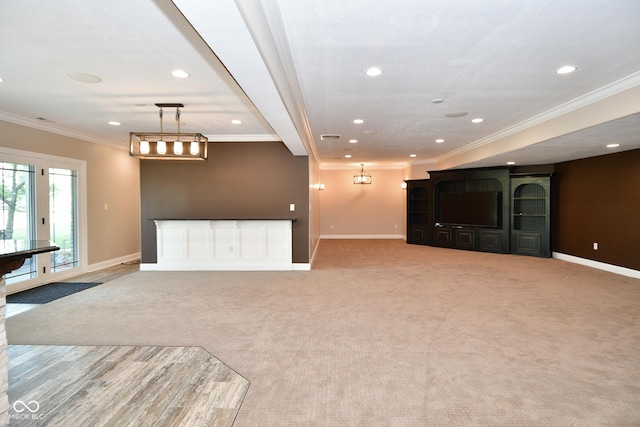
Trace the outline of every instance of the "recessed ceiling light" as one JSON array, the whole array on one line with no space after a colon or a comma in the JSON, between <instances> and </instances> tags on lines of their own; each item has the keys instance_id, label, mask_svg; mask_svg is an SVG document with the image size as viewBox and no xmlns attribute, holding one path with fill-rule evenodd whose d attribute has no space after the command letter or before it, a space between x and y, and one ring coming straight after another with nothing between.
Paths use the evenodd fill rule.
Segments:
<instances>
[{"instance_id":1,"label":"recessed ceiling light","mask_svg":"<svg viewBox=\"0 0 640 427\"><path fill-rule=\"evenodd\" d=\"M178 69L171 72L172 76L183 79L189 77L189 73L186 72L186 71Z\"/></svg>"},{"instance_id":2,"label":"recessed ceiling light","mask_svg":"<svg viewBox=\"0 0 640 427\"><path fill-rule=\"evenodd\" d=\"M114 121L109 121L108 124L114 126L120 126L121 124L120 122Z\"/></svg>"},{"instance_id":3,"label":"recessed ceiling light","mask_svg":"<svg viewBox=\"0 0 640 427\"><path fill-rule=\"evenodd\" d=\"M469 113L465 112L453 112L449 113L446 113L445 116L450 118L454 118L466 116Z\"/></svg>"},{"instance_id":4,"label":"recessed ceiling light","mask_svg":"<svg viewBox=\"0 0 640 427\"><path fill-rule=\"evenodd\" d=\"M509 161L505 163L508 165L515 165L515 162L513 161Z\"/></svg>"},{"instance_id":5,"label":"recessed ceiling light","mask_svg":"<svg viewBox=\"0 0 640 427\"><path fill-rule=\"evenodd\" d=\"M364 123L364 120L360 119L357 119L353 120L353 123L356 124L360 124Z\"/></svg>"},{"instance_id":6,"label":"recessed ceiling light","mask_svg":"<svg viewBox=\"0 0 640 427\"><path fill-rule=\"evenodd\" d=\"M0 78L0 83L4 82L4 79Z\"/></svg>"},{"instance_id":7,"label":"recessed ceiling light","mask_svg":"<svg viewBox=\"0 0 640 427\"><path fill-rule=\"evenodd\" d=\"M353 156L349 154L347 154L343 157L347 158L351 158Z\"/></svg>"},{"instance_id":8,"label":"recessed ceiling light","mask_svg":"<svg viewBox=\"0 0 640 427\"><path fill-rule=\"evenodd\" d=\"M379 76L383 74L383 72L380 68L376 67L371 67L365 71L365 74L370 77L375 77Z\"/></svg>"},{"instance_id":9,"label":"recessed ceiling light","mask_svg":"<svg viewBox=\"0 0 640 427\"><path fill-rule=\"evenodd\" d=\"M349 142L350 143L354 144L359 142L358 141L357 139L350 139Z\"/></svg>"},{"instance_id":10,"label":"recessed ceiling light","mask_svg":"<svg viewBox=\"0 0 640 427\"><path fill-rule=\"evenodd\" d=\"M606 147L609 148L616 148L620 146L620 144L618 143L610 143L612 144L607 144Z\"/></svg>"},{"instance_id":11,"label":"recessed ceiling light","mask_svg":"<svg viewBox=\"0 0 640 427\"><path fill-rule=\"evenodd\" d=\"M89 83L98 83L102 81L103 80L99 77L91 74L80 72L72 72L68 74L68 77L72 79L80 82Z\"/></svg>"},{"instance_id":12,"label":"recessed ceiling light","mask_svg":"<svg viewBox=\"0 0 640 427\"><path fill-rule=\"evenodd\" d=\"M436 139L435 142L437 143L441 143L445 142L445 140L440 138L441 139Z\"/></svg>"},{"instance_id":13,"label":"recessed ceiling light","mask_svg":"<svg viewBox=\"0 0 640 427\"><path fill-rule=\"evenodd\" d=\"M434 99L432 101L433 104L439 104L444 102L444 99L438 98Z\"/></svg>"},{"instance_id":14,"label":"recessed ceiling light","mask_svg":"<svg viewBox=\"0 0 640 427\"><path fill-rule=\"evenodd\" d=\"M575 71L578 68L572 65L566 65L561 67L556 70L556 73L561 75L565 74L569 74Z\"/></svg>"},{"instance_id":15,"label":"recessed ceiling light","mask_svg":"<svg viewBox=\"0 0 640 427\"><path fill-rule=\"evenodd\" d=\"M485 120L481 118L474 118L473 120L472 118L472 123L481 123Z\"/></svg>"},{"instance_id":16,"label":"recessed ceiling light","mask_svg":"<svg viewBox=\"0 0 640 427\"><path fill-rule=\"evenodd\" d=\"M410 157L414 158L418 156L415 154L410 154Z\"/></svg>"},{"instance_id":17,"label":"recessed ceiling light","mask_svg":"<svg viewBox=\"0 0 640 427\"><path fill-rule=\"evenodd\" d=\"M234 124L239 125L237 124L242 124L242 121L237 119L235 119L230 121L232 122L230 123Z\"/></svg>"}]
</instances>

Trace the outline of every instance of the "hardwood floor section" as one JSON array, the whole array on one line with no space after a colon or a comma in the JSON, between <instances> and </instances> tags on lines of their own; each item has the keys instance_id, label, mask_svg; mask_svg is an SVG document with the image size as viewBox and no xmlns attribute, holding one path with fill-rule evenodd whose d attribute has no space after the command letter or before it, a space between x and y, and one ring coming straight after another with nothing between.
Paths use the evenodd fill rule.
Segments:
<instances>
[{"instance_id":1,"label":"hardwood floor section","mask_svg":"<svg viewBox=\"0 0 640 427\"><path fill-rule=\"evenodd\" d=\"M140 266L140 262L132 262L128 263L123 263L92 272L86 273L63 280L66 282L98 282L105 283L126 275L139 271Z\"/></svg>"},{"instance_id":2,"label":"hardwood floor section","mask_svg":"<svg viewBox=\"0 0 640 427\"><path fill-rule=\"evenodd\" d=\"M64 346L10 345L7 352L9 357L9 395L11 426L78 426L82 425L105 426L133 425L138 426L232 426L250 383L245 379L200 347L105 346Z\"/></svg>"}]
</instances>

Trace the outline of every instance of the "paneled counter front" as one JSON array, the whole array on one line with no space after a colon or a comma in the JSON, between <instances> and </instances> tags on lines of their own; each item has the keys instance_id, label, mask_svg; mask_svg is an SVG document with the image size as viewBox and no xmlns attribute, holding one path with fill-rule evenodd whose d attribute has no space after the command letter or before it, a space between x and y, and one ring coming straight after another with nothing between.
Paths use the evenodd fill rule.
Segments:
<instances>
[{"instance_id":1,"label":"paneled counter front","mask_svg":"<svg viewBox=\"0 0 640 427\"><path fill-rule=\"evenodd\" d=\"M182 271L187 270L244 270L248 271L273 270L292 270L292 223L296 219L212 219L200 220L154 219L157 237L157 264L141 264L140 270Z\"/></svg>"}]
</instances>

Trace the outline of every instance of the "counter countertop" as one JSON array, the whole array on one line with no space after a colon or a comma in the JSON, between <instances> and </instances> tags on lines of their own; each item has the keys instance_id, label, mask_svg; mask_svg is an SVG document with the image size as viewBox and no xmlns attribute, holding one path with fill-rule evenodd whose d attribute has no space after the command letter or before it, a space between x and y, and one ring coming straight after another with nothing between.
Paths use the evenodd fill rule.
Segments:
<instances>
[{"instance_id":1,"label":"counter countertop","mask_svg":"<svg viewBox=\"0 0 640 427\"><path fill-rule=\"evenodd\" d=\"M281 221L283 220L296 221L297 218L293 217L286 218L148 218L149 220L156 221L273 221Z\"/></svg>"},{"instance_id":2,"label":"counter countertop","mask_svg":"<svg viewBox=\"0 0 640 427\"><path fill-rule=\"evenodd\" d=\"M60 249L56 244L48 240L0 240L0 261L22 258L28 258L36 254L55 251Z\"/></svg>"}]
</instances>

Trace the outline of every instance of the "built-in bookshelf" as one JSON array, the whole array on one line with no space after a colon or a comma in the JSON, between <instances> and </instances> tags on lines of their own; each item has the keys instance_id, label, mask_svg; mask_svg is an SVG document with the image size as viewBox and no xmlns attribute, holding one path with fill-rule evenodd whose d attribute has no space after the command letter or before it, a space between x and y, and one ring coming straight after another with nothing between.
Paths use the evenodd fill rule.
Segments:
<instances>
[{"instance_id":1,"label":"built-in bookshelf","mask_svg":"<svg viewBox=\"0 0 640 427\"><path fill-rule=\"evenodd\" d=\"M511 220L511 252L519 254L546 257L550 257L550 192L551 186L550 175L540 176L512 177L511 182L512 193L511 202L512 215Z\"/></svg>"},{"instance_id":2,"label":"built-in bookshelf","mask_svg":"<svg viewBox=\"0 0 640 427\"><path fill-rule=\"evenodd\" d=\"M411 243L470 250L547 257L551 256L551 172L529 171L525 168L481 168L430 172L431 179L425 180L407 180L407 242Z\"/></svg>"}]
</instances>

